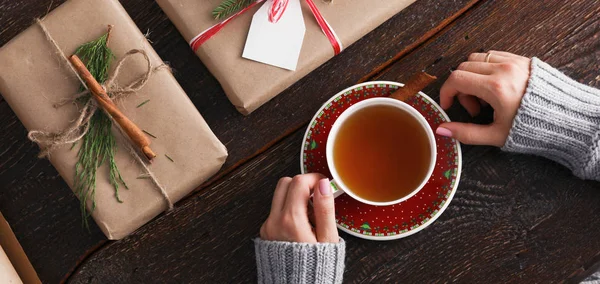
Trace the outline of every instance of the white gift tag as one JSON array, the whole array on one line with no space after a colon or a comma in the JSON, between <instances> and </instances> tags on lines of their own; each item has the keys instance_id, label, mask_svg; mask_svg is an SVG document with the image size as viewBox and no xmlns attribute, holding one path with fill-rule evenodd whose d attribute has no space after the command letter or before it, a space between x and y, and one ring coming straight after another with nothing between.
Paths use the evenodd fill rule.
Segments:
<instances>
[{"instance_id":1,"label":"white gift tag","mask_svg":"<svg viewBox=\"0 0 600 284\"><path fill-rule=\"evenodd\" d=\"M242 57L293 71L296 69L305 33L305 25L300 4L300 0L290 0L286 10L280 20L276 23L270 23L268 13L273 1L269 0L254 14L243 53Z\"/></svg>"}]
</instances>

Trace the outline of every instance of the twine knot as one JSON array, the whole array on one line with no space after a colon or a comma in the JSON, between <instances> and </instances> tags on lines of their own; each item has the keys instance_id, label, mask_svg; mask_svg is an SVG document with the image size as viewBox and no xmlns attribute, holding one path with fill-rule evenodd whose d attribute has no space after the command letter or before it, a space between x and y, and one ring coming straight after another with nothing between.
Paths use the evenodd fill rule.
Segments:
<instances>
[{"instance_id":1,"label":"twine knot","mask_svg":"<svg viewBox=\"0 0 600 284\"><path fill-rule=\"evenodd\" d=\"M106 92L111 95L111 99L116 100L124 98L141 90L147 83L152 74L157 71L163 69L171 69L165 64L153 67L149 57L145 51L140 49L132 49L125 54L117 63L113 72L102 85ZM33 130L29 131L28 136L30 140L39 144L41 148L38 158L48 157L53 150L60 146L74 143L82 139L90 129L90 120L96 111L98 111L98 106L95 100L89 99L80 111L78 118L68 127L62 131L54 132L49 132L38 130ZM137 54L142 55L147 65L145 72L139 76L131 83L125 86L119 86L114 82L118 76L125 61ZM85 81L81 78L40 19L36 19L36 22L43 32L47 40L52 44L60 58L68 65L86 90L76 94L71 98L62 100L54 104L55 109L69 103L75 103L77 99L90 93ZM140 164L144 168L146 176L156 185L167 204L169 210L173 209L173 205L165 189L160 183L147 164L131 144L129 140L125 144L129 149L131 154ZM108 116L116 127L121 135L126 136L118 125L109 114Z\"/></svg>"}]
</instances>

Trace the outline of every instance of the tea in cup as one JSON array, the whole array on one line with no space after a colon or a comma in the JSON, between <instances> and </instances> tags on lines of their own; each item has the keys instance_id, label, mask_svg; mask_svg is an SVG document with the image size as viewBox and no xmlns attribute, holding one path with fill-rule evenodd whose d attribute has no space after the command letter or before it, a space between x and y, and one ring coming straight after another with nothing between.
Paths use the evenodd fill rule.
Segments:
<instances>
[{"instance_id":1,"label":"tea in cup","mask_svg":"<svg viewBox=\"0 0 600 284\"><path fill-rule=\"evenodd\" d=\"M372 98L357 103L345 110L334 123L328 137L326 148L327 163L333 178L332 183L335 198L344 192L359 201L370 205L385 206L399 203L412 197L426 184L434 169L436 160L436 145L434 133L425 118L411 106L399 100L390 98Z\"/></svg>"}]
</instances>

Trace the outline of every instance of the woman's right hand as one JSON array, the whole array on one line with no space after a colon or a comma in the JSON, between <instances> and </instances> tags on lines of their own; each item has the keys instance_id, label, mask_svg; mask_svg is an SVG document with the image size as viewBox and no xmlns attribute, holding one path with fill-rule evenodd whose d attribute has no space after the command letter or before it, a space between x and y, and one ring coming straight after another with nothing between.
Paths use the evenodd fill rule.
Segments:
<instances>
[{"instance_id":1,"label":"woman's right hand","mask_svg":"<svg viewBox=\"0 0 600 284\"><path fill-rule=\"evenodd\" d=\"M468 123L451 122L441 124L436 131L436 134L454 138L465 144L490 145L501 147L505 144L522 99L525 93L530 73L530 67L531 59L510 53L499 51L489 51L489 53L474 53L469 56L468 61L462 63L452 73L443 85L440 91L440 100L442 108L447 109L451 106L456 96L461 105L473 116L479 115L481 106L490 105L494 110L494 121L488 125L483 125Z\"/></svg>"},{"instance_id":2,"label":"woman's right hand","mask_svg":"<svg viewBox=\"0 0 600 284\"><path fill-rule=\"evenodd\" d=\"M339 238L335 218L335 209L333 193L328 179L317 173L298 175L293 178L285 177L280 179L275 190L269 216L260 229L260 238L269 241L281 241L301 243L339 243ZM309 202L312 193L313 207L309 209ZM314 218L314 228L309 219L311 214Z\"/></svg>"}]
</instances>

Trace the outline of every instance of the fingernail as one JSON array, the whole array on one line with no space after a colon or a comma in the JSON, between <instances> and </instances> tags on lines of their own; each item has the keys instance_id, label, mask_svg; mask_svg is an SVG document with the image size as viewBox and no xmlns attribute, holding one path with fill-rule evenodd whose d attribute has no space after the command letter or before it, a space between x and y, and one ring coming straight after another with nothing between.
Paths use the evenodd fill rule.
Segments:
<instances>
[{"instance_id":1,"label":"fingernail","mask_svg":"<svg viewBox=\"0 0 600 284\"><path fill-rule=\"evenodd\" d=\"M442 127L438 127L436 130L436 134L442 136L448 137L452 137L452 133L449 129Z\"/></svg>"},{"instance_id":2,"label":"fingernail","mask_svg":"<svg viewBox=\"0 0 600 284\"><path fill-rule=\"evenodd\" d=\"M332 194L332 190L330 184L329 179L325 178L326 179L321 179L319 183L319 190L322 196L327 196Z\"/></svg>"}]
</instances>

